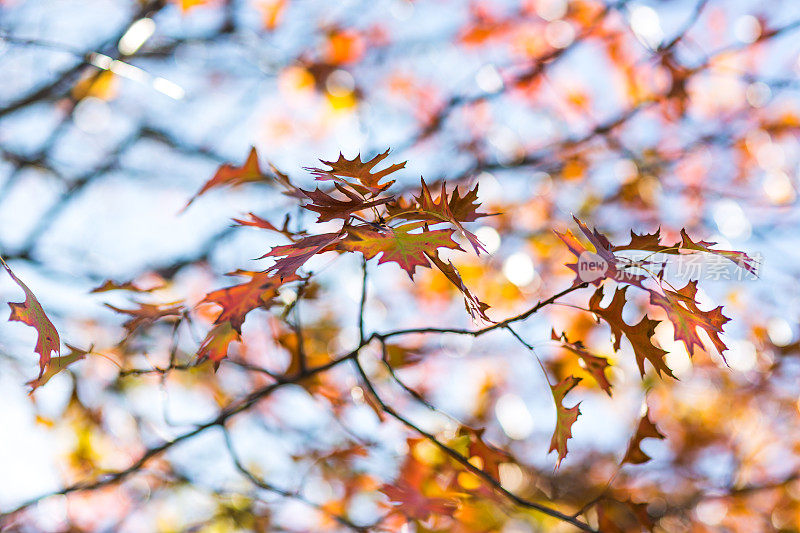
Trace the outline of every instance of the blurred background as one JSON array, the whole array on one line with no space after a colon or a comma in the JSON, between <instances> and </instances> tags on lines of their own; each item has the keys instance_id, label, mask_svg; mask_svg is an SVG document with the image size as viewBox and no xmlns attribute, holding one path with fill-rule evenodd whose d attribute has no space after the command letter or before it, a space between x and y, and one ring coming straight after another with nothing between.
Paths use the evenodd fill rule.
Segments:
<instances>
[{"instance_id":1,"label":"blurred background","mask_svg":"<svg viewBox=\"0 0 800 533\"><path fill-rule=\"evenodd\" d=\"M509 317L570 286L569 253L551 230L574 229L573 213L618 244L659 227L667 242L680 240L679 230L760 259L759 279L705 261L699 270L671 272L677 280L699 279L704 310L724 304L728 366L711 346L690 358L665 321L655 335L677 380L640 375L628 344L615 353L608 327L585 311L591 290L576 292L515 328L542 361L553 384L570 374L585 378L566 403L582 402L567 456L557 471L548 447L557 413L537 358L506 330L480 336L398 336L389 347L395 377L381 364L378 346L364 348L361 359L387 401L426 430L460 447L464 427L486 428L483 438L508 452L498 472L503 487L620 531L799 531L800 523L798 392L798 132L800 128L800 3L792 0L714 0L340 1L304 0L46 1L0 0L0 253L38 297L66 343L97 351L29 396L26 382L38 374L31 329L2 320L0 326L0 506L10 531L295 531L347 530L573 532L573 526L489 495L376 405L349 364L283 387L225 424L184 436L292 365L301 320L308 359L321 365L359 345L360 258L328 252L312 259L313 282L302 295L285 286L276 309L251 313L239 343L219 369L191 363L218 309L198 304L207 292L232 284L228 271L266 269L270 260L255 260L285 238L230 222L249 213L315 233L331 231L270 182L212 190L182 209L223 162L241 165L256 146L263 170L278 169L307 190L315 185L306 167L339 157L372 156L392 148L386 164L409 162L396 175L398 192L414 193L420 180L477 189L484 211L499 214L470 224L491 255L447 254L496 320ZM418 271L413 281L396 265L369 261L364 323L367 332L426 326L475 328L458 295L440 272ZM458 510L411 516L393 512L390 490L424 474L428 498L447 497ZM184 301L191 318L156 321L122 341L125 317L107 307ZM569 350L551 339L551 327L609 360L613 396L606 395ZM643 441L650 462L619 466L644 409L666 438ZM109 278L155 291L89 293ZM647 296L629 291L628 323L648 312ZM19 287L6 275L0 282L3 301L22 301ZM148 450L177 437L182 440L141 466L135 462ZM401 387L396 376L431 404L431 409ZM85 479L102 481L57 492Z\"/></svg>"}]
</instances>

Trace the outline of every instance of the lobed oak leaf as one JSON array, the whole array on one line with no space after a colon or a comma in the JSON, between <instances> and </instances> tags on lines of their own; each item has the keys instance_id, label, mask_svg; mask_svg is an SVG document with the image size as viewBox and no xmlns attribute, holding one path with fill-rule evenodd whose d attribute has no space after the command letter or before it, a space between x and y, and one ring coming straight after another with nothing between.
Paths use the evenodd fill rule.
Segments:
<instances>
[{"instance_id":1,"label":"lobed oak leaf","mask_svg":"<svg viewBox=\"0 0 800 533\"><path fill-rule=\"evenodd\" d=\"M282 280L288 279L312 257L316 254L335 249L337 244L342 238L342 232L327 233L305 237L289 245L283 245L274 247L261 258L270 257L278 258L273 265L268 268L266 272L272 272Z\"/></svg>"},{"instance_id":2,"label":"lobed oak leaf","mask_svg":"<svg viewBox=\"0 0 800 533\"><path fill-rule=\"evenodd\" d=\"M730 320L722 314L722 305L709 311L701 311L696 303L697 280L691 280L684 287L676 291L665 289L663 294L650 290L650 302L664 309L668 318L674 327L674 340L683 342L689 354L693 356L695 345L703 348L703 344L697 332L697 327L706 331L713 343L724 359L724 351L728 349L718 335L723 332L723 325Z\"/></svg>"},{"instance_id":3,"label":"lobed oak leaf","mask_svg":"<svg viewBox=\"0 0 800 533\"><path fill-rule=\"evenodd\" d=\"M481 251L488 253L475 235L464 228L458 219L451 210L447 196L446 188L446 184L443 180L441 187L441 191L437 200L434 200L428 187L423 178L421 178L421 192L420 196L415 198L418 205L418 211L422 214L427 216L427 220L448 222L454 225L463 236L468 240L479 256Z\"/></svg>"},{"instance_id":4,"label":"lobed oak leaf","mask_svg":"<svg viewBox=\"0 0 800 533\"><path fill-rule=\"evenodd\" d=\"M467 311L473 319L478 318L488 322L493 322L485 312L489 309L489 305L479 300L466 286L454 265L449 261L446 263L439 258L438 252L430 253L425 254L431 261L463 295L465 307Z\"/></svg>"},{"instance_id":5,"label":"lobed oak leaf","mask_svg":"<svg viewBox=\"0 0 800 533\"><path fill-rule=\"evenodd\" d=\"M624 457L621 463L640 464L644 463L652 459L642 451L640 446L643 439L648 438L665 439L664 435L660 433L654 423L649 419L649 411L643 415L638 424L636 432L630 441Z\"/></svg>"},{"instance_id":6,"label":"lobed oak leaf","mask_svg":"<svg viewBox=\"0 0 800 533\"><path fill-rule=\"evenodd\" d=\"M394 485L384 484L379 490L387 496L392 506L409 518L421 521L427 520L432 514L437 515L450 515L457 507L457 502L449 499L441 498L431 498L424 495L421 492L404 481L401 481Z\"/></svg>"},{"instance_id":7,"label":"lobed oak leaf","mask_svg":"<svg viewBox=\"0 0 800 533\"><path fill-rule=\"evenodd\" d=\"M12 271L1 257L0 262L13 280L24 292L26 297L24 302L9 302L8 304L11 309L9 321L18 321L37 329L37 342L33 351L39 354L39 379L44 375L45 368L49 363L53 352L60 353L60 340L58 332L46 314L40 303L33 293Z\"/></svg>"},{"instance_id":8,"label":"lobed oak leaf","mask_svg":"<svg viewBox=\"0 0 800 533\"><path fill-rule=\"evenodd\" d=\"M278 293L278 289L282 284L300 279L294 275L281 279L263 272L239 272L250 276L250 280L244 283L213 291L207 294L201 303L213 303L223 308L215 320L215 324L229 323L236 332L241 332L241 328L248 313L257 308L268 308Z\"/></svg>"},{"instance_id":9,"label":"lobed oak leaf","mask_svg":"<svg viewBox=\"0 0 800 533\"><path fill-rule=\"evenodd\" d=\"M67 343L66 347L70 350L69 354L64 355L51 358L46 370L37 378L26 383L31 388L28 394L32 394L36 389L44 385L57 374L72 364L85 358L91 352L92 348L87 351L73 346Z\"/></svg>"},{"instance_id":10,"label":"lobed oak leaf","mask_svg":"<svg viewBox=\"0 0 800 533\"><path fill-rule=\"evenodd\" d=\"M117 290L121 290L140 293L149 293L160 289L164 287L163 282L150 288L143 288L131 281L122 282L118 282L108 279L99 286L90 291L90 293L97 293L108 292Z\"/></svg>"},{"instance_id":11,"label":"lobed oak leaf","mask_svg":"<svg viewBox=\"0 0 800 533\"><path fill-rule=\"evenodd\" d=\"M374 167L388 156L389 149L364 163L360 154L350 161L340 153L338 160L334 162L319 160L324 164L330 167L330 169L323 169L312 167L306 167L319 181L332 180L349 185L359 192L376 195L390 187L394 182L393 180L381 185L380 181L389 175L405 167L406 162L395 164L381 171L373 172ZM355 183L343 178L353 178L359 181Z\"/></svg>"},{"instance_id":12,"label":"lobed oak leaf","mask_svg":"<svg viewBox=\"0 0 800 533\"><path fill-rule=\"evenodd\" d=\"M213 362L215 370L218 369L220 362L227 357L229 346L231 342L241 342L241 336L239 331L233 326L231 322L222 322L214 327L207 335L197 352L198 360L202 361L207 358Z\"/></svg>"},{"instance_id":13,"label":"lobed oak leaf","mask_svg":"<svg viewBox=\"0 0 800 533\"><path fill-rule=\"evenodd\" d=\"M623 333L632 345L640 374L644 377L644 361L650 361L659 376L663 373L671 377L675 377L666 365L664 358L667 352L653 345L650 339L654 334L659 321L653 320L645 316L634 326L627 324L622 317L623 308L626 302L626 293L627 287L617 288L610 304L604 309L600 304L603 298L603 288L599 287L592 296L589 303L589 310L607 322L611 328L614 339L614 349L619 350Z\"/></svg>"},{"instance_id":14,"label":"lobed oak leaf","mask_svg":"<svg viewBox=\"0 0 800 533\"><path fill-rule=\"evenodd\" d=\"M468 448L469 458L475 457L479 457L483 463L482 470L487 473L495 479L499 479L499 466L504 463L508 463L513 461L511 455L505 451L488 444L483 439L485 428L477 429L462 425L456 433L460 436L467 436L469 440Z\"/></svg>"},{"instance_id":15,"label":"lobed oak leaf","mask_svg":"<svg viewBox=\"0 0 800 533\"><path fill-rule=\"evenodd\" d=\"M304 208L318 213L320 215L316 222L323 222L338 219L348 220L354 213L392 201L392 197L380 198L366 200L359 194L346 188L337 183L335 185L336 189L348 197L345 201L334 197L322 191L318 188L313 191L301 191L313 202L302 206Z\"/></svg>"},{"instance_id":16,"label":"lobed oak leaf","mask_svg":"<svg viewBox=\"0 0 800 533\"><path fill-rule=\"evenodd\" d=\"M567 446L567 442L572 436L571 429L580 414L579 403L570 408L566 408L563 404L566 394L570 392L582 379L574 376L569 376L553 387L551 384L551 390L555 403L557 416L555 429L548 452L557 451L558 455L556 466L558 468L561 462L566 456L568 452Z\"/></svg>"},{"instance_id":17,"label":"lobed oak leaf","mask_svg":"<svg viewBox=\"0 0 800 533\"><path fill-rule=\"evenodd\" d=\"M217 170L213 177L203 185L199 191L191 198L183 209L186 210L197 198L213 188L225 186L237 186L245 183L258 182L270 182L274 180L262 172L260 167L256 148L252 147L246 160L242 166L238 167L229 163L222 164Z\"/></svg>"},{"instance_id":18,"label":"lobed oak leaf","mask_svg":"<svg viewBox=\"0 0 800 533\"><path fill-rule=\"evenodd\" d=\"M590 373L602 390L606 392L609 396L612 396L611 385L605 373L610 366L606 358L593 355L589 353L581 341L570 342L565 333L557 334L553 328L551 335L551 340L561 341L563 347L575 354L584 362L586 371Z\"/></svg>"},{"instance_id":19,"label":"lobed oak leaf","mask_svg":"<svg viewBox=\"0 0 800 533\"><path fill-rule=\"evenodd\" d=\"M569 229L564 233L553 231L564 242L572 254L579 260L575 263L565 265L577 274L573 284L578 285L585 282L589 282L597 286L606 278L640 287L647 278L642 275L631 272L630 268L634 266L646 267L651 263L632 264L621 260L614 255L612 246L606 237L595 229L591 232L588 227L576 217L573 218L594 248L594 253L585 247ZM586 269L589 263L593 264L591 269Z\"/></svg>"},{"instance_id":20,"label":"lobed oak leaf","mask_svg":"<svg viewBox=\"0 0 800 533\"><path fill-rule=\"evenodd\" d=\"M637 234L631 230L631 240L628 244L612 247L612 251L637 250L671 254L681 254L688 250L702 252L727 258L738 266L754 274L758 272L758 262L743 252L724 250L718 250L711 247L717 243L702 241L692 241L685 229L681 229L681 241L670 245L661 244L660 228L651 234Z\"/></svg>"},{"instance_id":21,"label":"lobed oak leaf","mask_svg":"<svg viewBox=\"0 0 800 533\"><path fill-rule=\"evenodd\" d=\"M139 307L134 309L122 309L107 303L105 305L116 312L132 317L122 324L130 336L137 329L142 326L151 324L163 318L173 317L174 318L182 316L185 308L179 302L174 302L162 304L154 304L134 302Z\"/></svg>"},{"instance_id":22,"label":"lobed oak leaf","mask_svg":"<svg viewBox=\"0 0 800 533\"><path fill-rule=\"evenodd\" d=\"M457 220L461 222L472 222L484 217L494 216L498 213L478 213L477 210L481 205L478 201L478 183L474 188L466 192L465 196L461 197L459 191L458 187L454 188L449 199L449 207L450 211Z\"/></svg>"},{"instance_id":23,"label":"lobed oak leaf","mask_svg":"<svg viewBox=\"0 0 800 533\"><path fill-rule=\"evenodd\" d=\"M362 253L367 260L381 254L378 264L389 262L395 262L406 271L412 280L415 269L419 266L430 267L430 263L427 258L427 254L435 254L439 248L444 248L461 250L460 246L452 239L453 229L436 230L425 230L419 233L410 233L424 226L425 222L416 222L394 227L371 225L356 226L347 228L347 237L342 241L341 246L348 251L357 251Z\"/></svg>"}]
</instances>

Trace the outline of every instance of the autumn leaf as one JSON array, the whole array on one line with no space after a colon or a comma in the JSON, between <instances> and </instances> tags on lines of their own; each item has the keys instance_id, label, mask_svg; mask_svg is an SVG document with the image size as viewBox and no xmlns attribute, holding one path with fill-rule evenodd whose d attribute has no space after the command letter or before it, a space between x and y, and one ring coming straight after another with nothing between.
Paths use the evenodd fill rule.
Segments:
<instances>
[{"instance_id":1,"label":"autumn leaf","mask_svg":"<svg viewBox=\"0 0 800 533\"><path fill-rule=\"evenodd\" d=\"M283 279L268 274L264 272L237 272L237 274L250 276L250 280L244 283L213 291L207 294L201 303L213 303L219 305L222 309L215 320L216 324L229 323L235 331L241 333L241 328L248 313L257 308L268 308L278 294L278 289L282 284L297 280L298 277L293 275Z\"/></svg>"},{"instance_id":2,"label":"autumn leaf","mask_svg":"<svg viewBox=\"0 0 800 533\"><path fill-rule=\"evenodd\" d=\"M327 233L305 237L289 245L283 245L274 247L261 258L269 257L278 258L273 265L268 268L266 272L271 272L283 280L288 279L312 257L318 253L335 249L335 244L343 237L341 232Z\"/></svg>"},{"instance_id":3,"label":"autumn leaf","mask_svg":"<svg viewBox=\"0 0 800 533\"><path fill-rule=\"evenodd\" d=\"M446 263L440 259L437 252L431 253L426 253L426 255L431 261L447 278L463 295L464 299L465 308L472 318L479 318L488 322L493 322L485 312L489 309L489 305L479 300L466 286L454 265L449 261Z\"/></svg>"},{"instance_id":4,"label":"autumn leaf","mask_svg":"<svg viewBox=\"0 0 800 533\"><path fill-rule=\"evenodd\" d=\"M346 220L356 213L363 210L390 202L393 198L389 197L366 200L359 194L345 187L336 182L335 186L337 190L347 196L347 200L338 199L322 191L318 188L313 191L301 191L313 202L308 204L303 205L304 208L318 213L319 215L317 222L323 222L338 219Z\"/></svg>"},{"instance_id":5,"label":"autumn leaf","mask_svg":"<svg viewBox=\"0 0 800 533\"><path fill-rule=\"evenodd\" d=\"M723 315L721 306L709 311L701 311L696 303L697 280L691 280L684 287L676 291L664 289L662 294L655 291L650 291L650 302L664 309L668 318L674 327L674 340L683 342L689 354L693 356L695 345L703 349L703 344L697 332L697 328L705 330L724 360L724 351L728 349L718 335L723 332L723 325L730 320Z\"/></svg>"},{"instance_id":6,"label":"autumn leaf","mask_svg":"<svg viewBox=\"0 0 800 533\"><path fill-rule=\"evenodd\" d=\"M654 423L649 419L649 411L643 415L638 424L636 432L630 441L624 457L622 463L641 464L650 460L651 458L641 450L641 443L643 439L648 438L664 439L665 437L658 430Z\"/></svg>"},{"instance_id":7,"label":"autumn leaf","mask_svg":"<svg viewBox=\"0 0 800 533\"><path fill-rule=\"evenodd\" d=\"M612 251L636 250L670 254L682 254L688 251L697 251L726 258L742 268L753 274L757 274L758 262L743 252L713 249L716 243L703 241L692 241L685 229L680 230L681 241L673 244L661 244L660 228L651 234L637 234L631 230L631 239L628 244L612 247Z\"/></svg>"},{"instance_id":8,"label":"autumn leaf","mask_svg":"<svg viewBox=\"0 0 800 533\"><path fill-rule=\"evenodd\" d=\"M667 352L653 345L650 339L654 334L655 328L659 322L645 316L634 326L627 324L622 317L623 308L626 302L626 287L617 288L610 304L604 308L600 305L604 295L602 286L591 296L588 309L607 322L611 328L614 339L614 349L618 351L620 347L622 335L626 336L632 345L638 367L642 376L645 374L644 361L650 361L659 376L663 373L674 378L672 372L666 365L664 358Z\"/></svg>"},{"instance_id":9,"label":"autumn leaf","mask_svg":"<svg viewBox=\"0 0 800 533\"><path fill-rule=\"evenodd\" d=\"M204 184L198 192L191 198L183 209L185 211L197 198L213 188L225 186L237 186L245 183L258 182L271 182L272 178L264 174L260 168L257 151L253 146L244 164L239 167L226 163L220 166L212 178Z\"/></svg>"},{"instance_id":10,"label":"autumn leaf","mask_svg":"<svg viewBox=\"0 0 800 533\"><path fill-rule=\"evenodd\" d=\"M12 271L0 256L0 262L13 280L24 292L26 297L24 302L15 303L9 302L11 310L9 321L18 321L37 329L37 341L34 351L39 354L39 378L43 377L46 367L49 363L53 352L60 353L60 340L58 332L46 314L38 300L33 293Z\"/></svg>"},{"instance_id":11,"label":"autumn leaf","mask_svg":"<svg viewBox=\"0 0 800 533\"><path fill-rule=\"evenodd\" d=\"M207 358L213 362L215 370L219 367L220 362L227 357L229 346L231 342L241 342L240 332L233 326L231 322L224 322L215 326L207 335L197 353L198 360L202 361L203 359Z\"/></svg>"},{"instance_id":12,"label":"autumn leaf","mask_svg":"<svg viewBox=\"0 0 800 533\"><path fill-rule=\"evenodd\" d=\"M107 303L105 305L116 312L132 317L126 321L123 326L127 331L129 336L140 327L154 323L164 318L179 318L182 314L184 310L183 306L178 302L174 302L162 304L152 304L148 303L134 302L139 307L132 309L122 309Z\"/></svg>"},{"instance_id":13,"label":"autumn leaf","mask_svg":"<svg viewBox=\"0 0 800 533\"><path fill-rule=\"evenodd\" d=\"M390 216L403 218L409 220L424 220L433 223L445 222L453 225L470 243L478 255L483 251L488 253L475 235L464 228L460 221L451 210L446 189L446 183L442 182L440 194L435 201L423 178L421 178L420 196L415 197L416 204L414 208L398 212L389 212Z\"/></svg>"},{"instance_id":14,"label":"autumn leaf","mask_svg":"<svg viewBox=\"0 0 800 533\"><path fill-rule=\"evenodd\" d=\"M119 290L140 293L148 293L163 288L163 284L156 285L148 288L143 288L131 281L121 282L116 282L110 279L104 281L101 285L93 289L90 293L99 293Z\"/></svg>"},{"instance_id":15,"label":"autumn leaf","mask_svg":"<svg viewBox=\"0 0 800 533\"><path fill-rule=\"evenodd\" d=\"M570 392L582 379L574 376L569 376L553 387L551 384L551 390L556 406L556 426L548 452L557 451L558 455L556 466L558 468L561 462L566 456L568 452L567 447L567 440L572 437L571 429L580 414L579 406L580 402L572 407L568 408L563 405L566 394Z\"/></svg>"},{"instance_id":16,"label":"autumn leaf","mask_svg":"<svg viewBox=\"0 0 800 533\"><path fill-rule=\"evenodd\" d=\"M427 520L432 514L437 515L450 515L457 507L457 503L453 500L442 498L430 498L424 495L415 488L401 480L393 485L384 484L380 489L389 499L390 503L399 511L409 518L416 520L423 521Z\"/></svg>"},{"instance_id":17,"label":"autumn leaf","mask_svg":"<svg viewBox=\"0 0 800 533\"><path fill-rule=\"evenodd\" d=\"M590 231L588 227L577 218L573 217L584 235L594 247L594 253L585 247L569 229L564 233L554 232L565 244L578 261L565 265L577 274L573 284L578 285L587 281L597 286L606 278L640 287L647 278L643 275L633 272L633 266L642 267L653 266L649 263L634 264L617 258L612 251L612 246L606 237L596 230ZM590 262L596 267L590 270L586 270Z\"/></svg>"},{"instance_id":18,"label":"autumn leaf","mask_svg":"<svg viewBox=\"0 0 800 533\"><path fill-rule=\"evenodd\" d=\"M412 280L415 269L419 266L430 267L426 254L435 254L438 248L456 249L461 250L458 244L452 240L453 229L423 231L419 233L409 233L424 226L425 222L415 222L396 227L363 226L347 227L347 236L342 242L342 247L347 250L361 252L367 260L381 254L378 264L389 262L395 262L406 271Z\"/></svg>"},{"instance_id":19,"label":"autumn leaf","mask_svg":"<svg viewBox=\"0 0 800 533\"><path fill-rule=\"evenodd\" d=\"M31 388L28 394L31 394L38 388L44 385L57 374L72 364L85 358L91 351L91 347L88 351L77 348L66 343L66 347L70 350L69 354L64 355L51 358L49 363L44 373L37 378L26 383Z\"/></svg>"},{"instance_id":20,"label":"autumn leaf","mask_svg":"<svg viewBox=\"0 0 800 533\"><path fill-rule=\"evenodd\" d=\"M499 479L499 465L510 462L513 460L510 454L500 449L486 443L483 438L485 428L477 429L462 425L457 432L458 435L467 436L469 440L468 448L469 458L477 457L481 459L482 465L481 470L487 473L495 479Z\"/></svg>"},{"instance_id":21,"label":"autumn leaf","mask_svg":"<svg viewBox=\"0 0 800 533\"><path fill-rule=\"evenodd\" d=\"M369 193L376 195L390 187L395 181L391 181L381 184L380 181L385 177L405 167L406 162L392 165L383 170L373 172L374 167L388 156L389 149L366 162L362 162L360 154L351 160L346 159L340 152L339 159L335 162L320 160L324 165L330 166L330 170L311 167L305 167L319 180L334 180L348 185L363 194ZM354 178L356 182L344 178Z\"/></svg>"},{"instance_id":22,"label":"autumn leaf","mask_svg":"<svg viewBox=\"0 0 800 533\"><path fill-rule=\"evenodd\" d=\"M551 335L551 340L561 341L562 346L566 349L577 355L585 365L586 372L590 373L602 390L612 397L611 385L605 373L610 366L606 358L593 355L589 353L581 341L570 342L565 333L557 334L553 328Z\"/></svg>"}]
</instances>

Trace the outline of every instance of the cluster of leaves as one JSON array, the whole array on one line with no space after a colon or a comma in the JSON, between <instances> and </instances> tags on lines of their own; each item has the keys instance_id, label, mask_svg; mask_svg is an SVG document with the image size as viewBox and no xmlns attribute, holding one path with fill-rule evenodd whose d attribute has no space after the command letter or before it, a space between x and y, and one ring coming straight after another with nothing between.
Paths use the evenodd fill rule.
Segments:
<instances>
[{"instance_id":1,"label":"cluster of leaves","mask_svg":"<svg viewBox=\"0 0 800 533\"><path fill-rule=\"evenodd\" d=\"M332 182L333 188L306 190L294 186L285 175L273 168L273 177L260 171L256 150L252 149L246 163L239 168L226 164L201 188L196 197L215 187L235 186L254 181L279 181L289 195L303 202L302 207L318 215L317 222L340 221L341 227L336 231L310 235L303 231L293 232L288 229L288 220L281 229L251 212L248 219L234 219L238 224L278 232L290 240L290 244L275 246L261 257L276 259L269 268L261 272L238 271L234 274L251 278L246 282L209 293L203 301L217 304L222 308L198 355L208 357L216 364L226 356L229 344L240 339L241 327L248 312L258 308L269 308L283 285L306 278L299 272L313 256L326 252L359 252L367 260L380 255L378 263L395 262L413 279L417 267L436 267L463 293L466 307L473 317L488 321L488 305L482 302L466 287L454 265L440 257L440 250L463 250L452 236L457 232L467 240L478 254L485 250L475 235L462 225L490 215L478 212L477 185L462 196L456 188L449 194L443 181L438 197L434 198L426 182L421 178L420 194L409 200L389 194L395 181L386 179L404 167L405 163L394 164L382 170L375 169L389 154L388 150L364 162L360 155L350 160L341 155L337 161L322 161L328 168L308 168L319 182Z\"/></svg>"},{"instance_id":2,"label":"cluster of leaves","mask_svg":"<svg viewBox=\"0 0 800 533\"><path fill-rule=\"evenodd\" d=\"M467 310L473 318L491 322L485 312L489 306L477 299L465 285L452 263L441 260L439 249L462 250L452 236L457 232L479 253L486 252L479 240L462 225L490 215L478 211L477 185L462 197L457 188L449 193L443 181L436 200L423 178L418 195L408 200L388 194L395 181L386 179L406 165L402 162L377 171L375 167L389 155L388 150L365 162L358 156L350 161L340 154L338 161L322 161L328 168L308 168L318 181L333 183L333 190L304 190L293 185L287 176L274 169L272 177L262 172L254 148L241 168L225 163L189 202L213 188L262 181L278 181L289 195L303 202L300 206L318 215L317 222L340 221L341 227L336 231L313 235L288 230L288 218L281 229L251 212L248 219L235 219L238 224L280 233L292 243L273 247L261 257L276 259L265 271L238 271L233 274L249 278L246 282L212 291L201 302L220 307L213 326L197 351L198 360L211 359L216 369L226 356L231 342L241 341L241 329L248 314L255 309L269 309L276 301L284 284L309 281L301 269L313 256L326 252L360 252L366 261L380 255L378 263L395 262L413 279L416 268L436 266L463 294ZM679 290L664 287L663 264L651 260L653 254L707 253L725 257L748 271L755 272L757 264L743 252L713 249L714 243L692 240L683 229L680 242L672 245L661 244L660 232L640 235L632 232L629 244L613 246L605 235L574 219L593 249L586 248L572 232L555 232L579 261L566 265L576 273L573 289L593 284L599 286L589 300L587 310L610 326L615 350L619 350L623 336L630 341L641 376L645 375L645 361L649 361L658 375L674 376L665 361L666 352L651 340L659 321L645 316L633 326L622 319L628 285L647 292L652 305L662 308L673 325L675 340L683 342L690 354L704 345L697 332L704 329L721 355L727 348L719 336L728 318L723 315L721 306L704 312L697 301L697 281L690 281ZM12 303L12 319L37 328L40 375L31 384L33 390L47 382L53 375L92 352L69 346L71 353L51 360L52 352L60 353L59 335L35 297L3 261L3 266L26 295L25 303ZM564 400L582 379L571 375L550 387L558 415L549 450L558 452L557 467L566 456L574 424L580 415L579 406L565 407ZM136 302L137 308L123 309L106 304L115 311L130 317L123 325L129 338L138 328L160 321L178 319L187 313L181 301L157 304ZM589 353L582 341L572 341L553 330L551 337L577 356L602 390L611 396L612 386L606 374L609 360ZM645 437L662 437L645 416L623 462L641 463L648 459L637 445ZM137 293L149 292L131 283L106 282L93 292L124 290ZM588 281L580 262L598 259L605 268ZM609 304L603 307L605 279L616 281L617 287ZM636 261L617 253L625 251L649 252L645 259ZM392 498L409 499L404 489L393 489ZM472 430L480 444L480 434ZM652 282L655 288L644 286Z\"/></svg>"}]
</instances>

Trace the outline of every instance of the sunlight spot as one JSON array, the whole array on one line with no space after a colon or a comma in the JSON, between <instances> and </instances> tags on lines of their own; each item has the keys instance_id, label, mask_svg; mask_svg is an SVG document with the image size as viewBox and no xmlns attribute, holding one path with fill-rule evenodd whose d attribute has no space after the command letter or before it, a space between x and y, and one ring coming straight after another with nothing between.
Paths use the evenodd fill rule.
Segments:
<instances>
[{"instance_id":1,"label":"sunlight spot","mask_svg":"<svg viewBox=\"0 0 800 533\"><path fill-rule=\"evenodd\" d=\"M506 259L503 265L502 271L505 276L510 282L519 287L526 286L532 282L536 276L536 273L532 262L530 258L527 254L521 252L517 252Z\"/></svg>"},{"instance_id":2,"label":"sunlight spot","mask_svg":"<svg viewBox=\"0 0 800 533\"><path fill-rule=\"evenodd\" d=\"M733 200L723 200L717 204L713 211L713 217L719 230L725 237L730 239L741 238L746 238L750 235L751 225L745 214L739 204Z\"/></svg>"},{"instance_id":3,"label":"sunlight spot","mask_svg":"<svg viewBox=\"0 0 800 533\"><path fill-rule=\"evenodd\" d=\"M725 357L730 367L735 370L742 372L746 372L754 369L757 361L756 347L748 341L741 341L734 341L730 343L730 349L725 352Z\"/></svg>"},{"instance_id":4,"label":"sunlight spot","mask_svg":"<svg viewBox=\"0 0 800 533\"><path fill-rule=\"evenodd\" d=\"M335 97L342 97L350 95L353 91L355 87L355 81L352 75L345 70L337 69L327 76L325 85L328 93Z\"/></svg>"},{"instance_id":5,"label":"sunlight spot","mask_svg":"<svg viewBox=\"0 0 800 533\"><path fill-rule=\"evenodd\" d=\"M755 42L761 35L761 25L757 18L751 15L743 15L736 20L734 24L734 34L737 40L743 43L749 44Z\"/></svg>"},{"instance_id":6,"label":"sunlight spot","mask_svg":"<svg viewBox=\"0 0 800 533\"><path fill-rule=\"evenodd\" d=\"M495 413L499 422L501 427L508 437L515 440L522 440L528 437L532 432L534 428L533 419L527 407L522 399L515 394L507 393L500 397L495 404Z\"/></svg>"},{"instance_id":7,"label":"sunlight spot","mask_svg":"<svg viewBox=\"0 0 800 533\"><path fill-rule=\"evenodd\" d=\"M786 346L791 343L794 337L791 325L783 317L772 317L767 324L767 332L771 342L775 345L781 347Z\"/></svg>"},{"instance_id":8,"label":"sunlight spot","mask_svg":"<svg viewBox=\"0 0 800 533\"><path fill-rule=\"evenodd\" d=\"M185 91L182 87L171 81L160 77L153 78L152 86L156 90L175 100L179 100L183 99L185 95Z\"/></svg>"},{"instance_id":9,"label":"sunlight spot","mask_svg":"<svg viewBox=\"0 0 800 533\"><path fill-rule=\"evenodd\" d=\"M475 76L476 82L479 88L486 93L492 94L500 91L504 88L504 83L499 73L494 65L488 64L479 69Z\"/></svg>"},{"instance_id":10,"label":"sunlight spot","mask_svg":"<svg viewBox=\"0 0 800 533\"><path fill-rule=\"evenodd\" d=\"M570 23L563 20L554 20L545 26L545 39L551 47L561 49L569 46L574 41L575 35L575 31Z\"/></svg>"},{"instance_id":11,"label":"sunlight spot","mask_svg":"<svg viewBox=\"0 0 800 533\"><path fill-rule=\"evenodd\" d=\"M563 18L567 14L568 8L568 4L567 0L538 0L535 5L535 9L538 16L547 21L552 21Z\"/></svg>"},{"instance_id":12,"label":"sunlight spot","mask_svg":"<svg viewBox=\"0 0 800 533\"><path fill-rule=\"evenodd\" d=\"M749 85L746 90L746 99L751 106L758 108L763 107L768 102L772 95L770 87L765 82L757 82Z\"/></svg>"},{"instance_id":13,"label":"sunlight spot","mask_svg":"<svg viewBox=\"0 0 800 533\"><path fill-rule=\"evenodd\" d=\"M119 52L123 55L131 55L138 51L141 46L153 35L156 26L154 21L149 18L143 18L134 22L120 39L118 45Z\"/></svg>"},{"instance_id":14,"label":"sunlight spot","mask_svg":"<svg viewBox=\"0 0 800 533\"><path fill-rule=\"evenodd\" d=\"M766 174L763 181L762 186L765 193L769 199L774 204L787 204L791 203L795 200L796 194L790 178L784 171L776 170Z\"/></svg>"},{"instance_id":15,"label":"sunlight spot","mask_svg":"<svg viewBox=\"0 0 800 533\"><path fill-rule=\"evenodd\" d=\"M523 488L525 480L525 476L521 468L517 464L511 463L501 463L498 468L500 481L501 485L508 490L514 492Z\"/></svg>"},{"instance_id":16,"label":"sunlight spot","mask_svg":"<svg viewBox=\"0 0 800 533\"><path fill-rule=\"evenodd\" d=\"M629 18L630 26L638 40L649 49L654 50L660 46L664 37L664 33L661 26L658 13L651 7L643 5L638 5L631 8Z\"/></svg>"},{"instance_id":17,"label":"sunlight spot","mask_svg":"<svg viewBox=\"0 0 800 533\"><path fill-rule=\"evenodd\" d=\"M487 226L482 226L476 230L475 234L480 242L484 245L484 247L489 254L496 252L499 248L501 243L501 238L498 232L493 227Z\"/></svg>"},{"instance_id":18,"label":"sunlight spot","mask_svg":"<svg viewBox=\"0 0 800 533\"><path fill-rule=\"evenodd\" d=\"M713 499L711 500L703 501L698 504L695 510L695 514L700 521L709 526L716 526L724 519L727 513L727 506L723 501Z\"/></svg>"}]
</instances>

